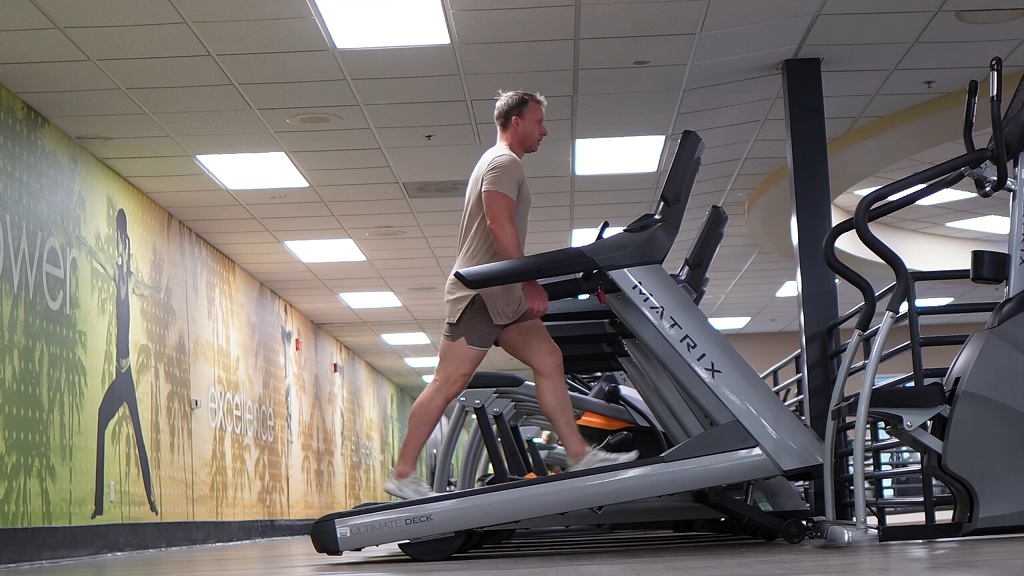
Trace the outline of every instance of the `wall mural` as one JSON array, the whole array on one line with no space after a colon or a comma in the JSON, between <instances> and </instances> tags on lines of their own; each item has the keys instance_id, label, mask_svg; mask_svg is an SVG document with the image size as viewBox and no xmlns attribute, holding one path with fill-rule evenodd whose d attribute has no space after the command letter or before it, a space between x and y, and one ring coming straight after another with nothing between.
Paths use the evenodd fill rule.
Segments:
<instances>
[{"instance_id":1,"label":"wall mural","mask_svg":"<svg viewBox=\"0 0 1024 576\"><path fill-rule=\"evenodd\" d=\"M111 522L308 518L384 497L381 486L394 457L412 399L272 292L84 150L4 88L0 89L0 527L63 525Z\"/></svg>"}]
</instances>

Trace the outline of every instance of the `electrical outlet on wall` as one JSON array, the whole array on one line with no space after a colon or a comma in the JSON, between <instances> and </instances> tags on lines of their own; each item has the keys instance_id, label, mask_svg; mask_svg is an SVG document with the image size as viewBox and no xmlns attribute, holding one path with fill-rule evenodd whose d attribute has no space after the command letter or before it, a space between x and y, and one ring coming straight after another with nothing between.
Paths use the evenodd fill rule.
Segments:
<instances>
[{"instance_id":1,"label":"electrical outlet on wall","mask_svg":"<svg viewBox=\"0 0 1024 576\"><path fill-rule=\"evenodd\" d=\"M115 494L116 490L115 486L115 482L111 481L109 483L109 500L112 504L115 500Z\"/></svg>"}]
</instances>

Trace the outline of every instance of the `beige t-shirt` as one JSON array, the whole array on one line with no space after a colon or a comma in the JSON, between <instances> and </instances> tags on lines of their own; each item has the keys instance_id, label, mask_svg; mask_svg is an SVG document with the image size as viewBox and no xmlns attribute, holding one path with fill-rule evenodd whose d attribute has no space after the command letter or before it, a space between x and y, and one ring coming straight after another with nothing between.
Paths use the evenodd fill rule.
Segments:
<instances>
[{"instance_id":1,"label":"beige t-shirt","mask_svg":"<svg viewBox=\"0 0 1024 576\"><path fill-rule=\"evenodd\" d=\"M521 242L525 246L531 197L521 160L503 143L498 143L483 154L473 170L468 183L458 246L458 253L453 272L468 267L502 260L497 251L488 229L483 203L483 191L495 191L504 193L516 201L514 220ZM527 306L521 283L515 283L510 285L491 287L479 291L485 302L495 324L502 325L511 323L525 312ZM445 290L445 295L447 322L454 323L470 300L478 292L465 287L451 274L448 279Z\"/></svg>"}]
</instances>

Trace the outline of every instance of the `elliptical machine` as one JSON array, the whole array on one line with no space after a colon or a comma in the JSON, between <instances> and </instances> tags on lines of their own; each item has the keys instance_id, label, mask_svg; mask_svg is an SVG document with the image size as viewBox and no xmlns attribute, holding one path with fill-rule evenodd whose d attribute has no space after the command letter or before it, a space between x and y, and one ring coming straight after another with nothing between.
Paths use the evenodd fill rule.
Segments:
<instances>
[{"instance_id":1,"label":"elliptical machine","mask_svg":"<svg viewBox=\"0 0 1024 576\"><path fill-rule=\"evenodd\" d=\"M826 518L816 526L828 545L840 546L855 542L940 538L1024 531L1024 493L1020 483L1024 473L1024 342L1024 201L1021 197L1024 136L1024 79L1017 87L1004 118L1001 113L1002 61L997 57L990 62L990 99L993 133L987 148L975 149L972 132L979 83L970 82L963 135L967 153L877 189L859 202L854 217L835 226L825 240L825 259L831 269L861 292L865 303L840 365L832 397L830 422L826 434L825 498ZM941 383L925 384L921 368L915 363L912 386L875 390L875 380L888 337L904 302L913 307L911 274L899 256L872 233L869 224L965 179L973 178L979 195L988 197L1004 190L1011 194L1011 226L1008 255L997 259L995 280L1006 279L1006 297L992 313L985 328L975 332L967 339ZM954 496L952 522L919 526L881 527L876 531L868 526L864 463L869 418L883 421L888 432L922 454L922 469L944 483ZM855 229L861 241L893 270L897 281L873 340L860 393L844 399L844 390L856 352L864 341L878 304L871 283L837 258L834 244L840 235ZM852 525L836 522L835 465L831 462L837 432L838 420L856 408L853 466L854 517ZM913 187L927 184L924 188L892 201L892 197ZM1015 159L1015 179L1008 177L1008 158Z\"/></svg>"}]
</instances>

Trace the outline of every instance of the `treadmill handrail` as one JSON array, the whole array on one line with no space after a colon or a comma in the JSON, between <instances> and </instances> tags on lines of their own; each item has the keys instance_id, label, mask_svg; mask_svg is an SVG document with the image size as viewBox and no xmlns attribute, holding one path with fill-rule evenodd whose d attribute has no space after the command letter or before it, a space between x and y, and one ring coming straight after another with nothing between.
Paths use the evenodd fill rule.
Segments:
<instances>
[{"instance_id":1,"label":"treadmill handrail","mask_svg":"<svg viewBox=\"0 0 1024 576\"><path fill-rule=\"evenodd\" d=\"M680 142L655 213L643 216L617 235L599 239L585 247L571 247L513 259L469 267L457 271L453 274L463 285L473 290L590 271L598 269L611 270L663 262L678 235L683 213L699 168L703 144L697 132L685 131L680 138Z\"/></svg>"}]
</instances>

